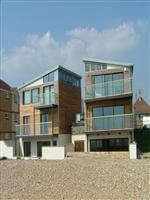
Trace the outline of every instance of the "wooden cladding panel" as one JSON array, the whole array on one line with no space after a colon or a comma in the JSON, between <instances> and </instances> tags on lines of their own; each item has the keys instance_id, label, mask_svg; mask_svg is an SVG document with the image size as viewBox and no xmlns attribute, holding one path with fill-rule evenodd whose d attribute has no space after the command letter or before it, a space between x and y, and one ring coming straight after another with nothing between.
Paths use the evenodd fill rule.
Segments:
<instances>
[{"instance_id":1,"label":"wooden cladding panel","mask_svg":"<svg viewBox=\"0 0 150 200\"><path fill-rule=\"evenodd\" d=\"M72 122L75 121L75 114L81 112L81 89L79 88L74 87L68 84L62 83L60 83L59 86L59 107L60 127L60 133L62 134L71 133L71 130Z\"/></svg>"}]
</instances>

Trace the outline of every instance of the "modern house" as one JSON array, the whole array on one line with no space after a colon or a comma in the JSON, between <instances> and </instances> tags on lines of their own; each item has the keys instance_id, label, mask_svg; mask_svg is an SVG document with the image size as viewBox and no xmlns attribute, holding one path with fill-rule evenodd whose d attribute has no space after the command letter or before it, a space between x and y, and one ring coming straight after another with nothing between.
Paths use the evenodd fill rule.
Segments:
<instances>
[{"instance_id":1,"label":"modern house","mask_svg":"<svg viewBox=\"0 0 150 200\"><path fill-rule=\"evenodd\" d=\"M18 92L16 88L13 88L7 84L7 83L2 80L0 80L0 157L4 157L13 158L11 157L15 156L15 144L16 128L16 124L18 124L19 118L19 113L18 96Z\"/></svg>"},{"instance_id":2,"label":"modern house","mask_svg":"<svg viewBox=\"0 0 150 200\"><path fill-rule=\"evenodd\" d=\"M82 128L84 124L79 124L80 129L82 133L80 134L74 133L72 136L72 142L75 146L75 151L93 152L106 151L129 151L129 145L133 140L133 121L132 98L133 95L132 88L133 64L128 63L112 62L95 59L84 59L83 61L85 65L85 80L84 103L85 111L84 115L85 119L84 126L84 133Z\"/></svg>"},{"instance_id":3,"label":"modern house","mask_svg":"<svg viewBox=\"0 0 150 200\"><path fill-rule=\"evenodd\" d=\"M75 119L75 114L81 111L81 77L77 74L60 66L56 66L28 83L25 84L19 88L20 100L20 123L17 127L17 155L28 157L29 156L36 156L40 157L42 153L42 146L64 146L71 143L71 127L72 123Z\"/></svg>"},{"instance_id":4,"label":"modern house","mask_svg":"<svg viewBox=\"0 0 150 200\"><path fill-rule=\"evenodd\" d=\"M150 105L141 97L139 97L136 101L134 105L135 121L135 128L141 128L145 126L148 128L150 128Z\"/></svg>"},{"instance_id":5,"label":"modern house","mask_svg":"<svg viewBox=\"0 0 150 200\"><path fill-rule=\"evenodd\" d=\"M0 80L0 140L11 140L15 138L16 132L16 125L18 122L19 107L18 102L18 92L16 88L14 88L10 87L7 83L2 80Z\"/></svg>"}]
</instances>

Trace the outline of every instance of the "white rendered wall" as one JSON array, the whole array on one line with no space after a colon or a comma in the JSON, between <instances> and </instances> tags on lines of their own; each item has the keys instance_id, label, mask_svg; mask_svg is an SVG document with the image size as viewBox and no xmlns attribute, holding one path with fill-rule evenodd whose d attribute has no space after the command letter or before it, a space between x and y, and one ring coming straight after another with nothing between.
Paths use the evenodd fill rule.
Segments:
<instances>
[{"instance_id":1,"label":"white rendered wall","mask_svg":"<svg viewBox=\"0 0 150 200\"><path fill-rule=\"evenodd\" d=\"M77 141L84 140L84 152L87 152L87 135L85 134L80 134L78 135L72 135L72 142L74 145L76 140Z\"/></svg>"},{"instance_id":2,"label":"white rendered wall","mask_svg":"<svg viewBox=\"0 0 150 200\"><path fill-rule=\"evenodd\" d=\"M137 144L135 143L133 143L129 145L129 149L130 159L137 159Z\"/></svg>"},{"instance_id":3,"label":"white rendered wall","mask_svg":"<svg viewBox=\"0 0 150 200\"><path fill-rule=\"evenodd\" d=\"M14 148L14 142L11 140L7 140L3 141L4 140L0 141L0 157L2 157L13 158L13 154L14 150L15 146Z\"/></svg>"},{"instance_id":4,"label":"white rendered wall","mask_svg":"<svg viewBox=\"0 0 150 200\"><path fill-rule=\"evenodd\" d=\"M42 159L55 160L61 160L65 158L65 147L42 147Z\"/></svg>"}]
</instances>

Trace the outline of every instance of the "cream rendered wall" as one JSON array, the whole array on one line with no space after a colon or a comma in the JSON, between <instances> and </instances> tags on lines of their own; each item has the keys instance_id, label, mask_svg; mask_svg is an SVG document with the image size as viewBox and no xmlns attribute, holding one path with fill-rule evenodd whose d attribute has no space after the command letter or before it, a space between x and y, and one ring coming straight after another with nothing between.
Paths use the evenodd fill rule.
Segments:
<instances>
[{"instance_id":1,"label":"cream rendered wall","mask_svg":"<svg viewBox=\"0 0 150 200\"><path fill-rule=\"evenodd\" d=\"M43 83L43 78L40 78L40 79L32 83L25 87L25 88L34 87L40 85L44 84Z\"/></svg>"}]
</instances>

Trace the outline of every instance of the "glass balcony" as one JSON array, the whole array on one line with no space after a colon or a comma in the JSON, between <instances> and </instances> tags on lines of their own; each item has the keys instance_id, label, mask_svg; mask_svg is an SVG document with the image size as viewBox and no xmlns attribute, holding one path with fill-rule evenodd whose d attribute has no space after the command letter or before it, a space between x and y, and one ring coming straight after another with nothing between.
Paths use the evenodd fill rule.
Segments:
<instances>
[{"instance_id":1,"label":"glass balcony","mask_svg":"<svg viewBox=\"0 0 150 200\"><path fill-rule=\"evenodd\" d=\"M51 93L41 93L37 96L37 100L35 104L34 102L34 106L37 108L43 108L55 105L57 105L57 94L53 92L49 92Z\"/></svg>"},{"instance_id":2,"label":"glass balcony","mask_svg":"<svg viewBox=\"0 0 150 200\"><path fill-rule=\"evenodd\" d=\"M122 79L120 80L112 81L100 83L90 85L85 87L85 99L99 98L113 96L127 94L132 92L132 79Z\"/></svg>"},{"instance_id":3,"label":"glass balcony","mask_svg":"<svg viewBox=\"0 0 150 200\"><path fill-rule=\"evenodd\" d=\"M106 131L113 130L128 129L132 129L133 127L133 114L125 114L121 115L105 116L99 117L87 118L86 121L85 127L85 131L90 131L88 132L95 131Z\"/></svg>"},{"instance_id":4,"label":"glass balcony","mask_svg":"<svg viewBox=\"0 0 150 200\"><path fill-rule=\"evenodd\" d=\"M53 122L45 122L41 123L32 123L28 124L16 125L16 136L27 136L42 135L51 135L55 132L54 129L55 128L53 124L51 123Z\"/></svg>"}]
</instances>

